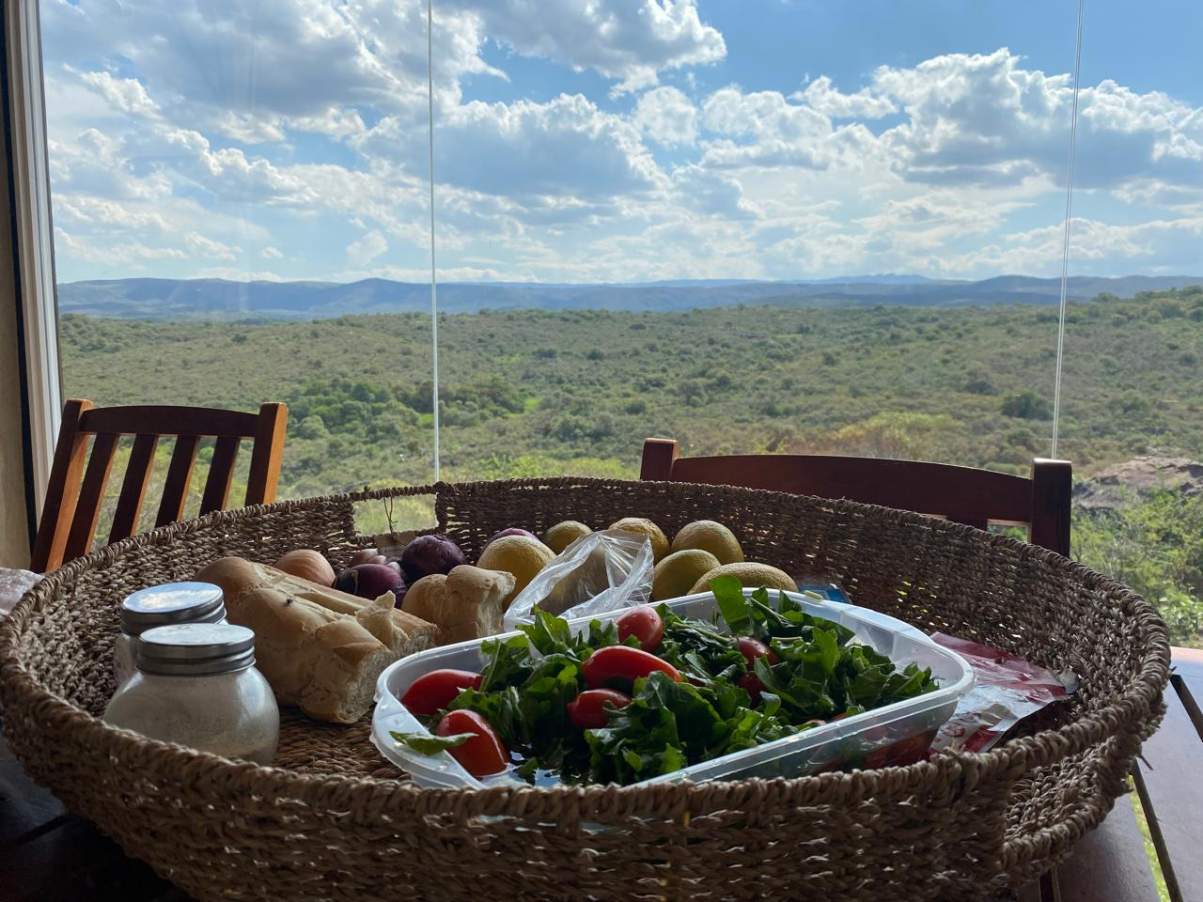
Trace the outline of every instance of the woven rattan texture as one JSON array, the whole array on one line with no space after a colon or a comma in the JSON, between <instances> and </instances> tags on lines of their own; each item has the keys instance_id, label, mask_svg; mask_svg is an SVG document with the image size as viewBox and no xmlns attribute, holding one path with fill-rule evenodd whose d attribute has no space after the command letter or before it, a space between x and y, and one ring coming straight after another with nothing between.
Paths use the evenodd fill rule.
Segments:
<instances>
[{"instance_id":1,"label":"woven rattan texture","mask_svg":"<svg viewBox=\"0 0 1203 902\"><path fill-rule=\"evenodd\" d=\"M1045 550L942 521L870 506L737 488L587 479L549 479L420 487L314 499L218 513L121 542L66 565L29 592L0 631L0 688L5 734L33 776L166 877L200 899L362 899L575 898L738 899L751 898L911 900L986 896L1027 881L1062 858L1084 832L1099 823L1122 790L1131 762L1159 717L1170 662L1166 630L1147 603L1123 587ZM293 547L315 547L343 562L358 545L352 508L400 495L434 494L438 526L474 556L494 530L515 525L539 531L567 517L601 527L624 515L647 515L669 532L702 517L725 521L741 538L749 558L842 582L856 601L919 625L986 642L1081 678L1078 699L1056 727L980 755L946 755L916 766L784 780L656 786L470 791L422 791L389 770L367 740L368 723L336 728L287 714L276 768L237 763L108 728L97 719L112 689L110 656L118 603L133 588L188 576L214 557L232 553L268 562Z\"/></svg>"}]
</instances>

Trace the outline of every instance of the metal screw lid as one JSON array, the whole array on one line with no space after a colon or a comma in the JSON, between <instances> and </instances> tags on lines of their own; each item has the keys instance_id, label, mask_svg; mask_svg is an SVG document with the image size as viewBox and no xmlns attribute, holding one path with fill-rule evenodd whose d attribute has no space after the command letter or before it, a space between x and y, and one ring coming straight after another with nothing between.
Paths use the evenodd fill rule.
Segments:
<instances>
[{"instance_id":1,"label":"metal screw lid","mask_svg":"<svg viewBox=\"0 0 1203 902\"><path fill-rule=\"evenodd\" d=\"M149 587L132 593L122 602L120 617L122 632L136 637L145 630L164 625L191 622L213 623L225 618L225 610L222 590L215 584L204 582L178 582Z\"/></svg>"},{"instance_id":2,"label":"metal screw lid","mask_svg":"<svg viewBox=\"0 0 1203 902\"><path fill-rule=\"evenodd\" d=\"M233 672L244 669L254 664L254 632L246 627L222 623L186 623L151 628L142 633L136 646L137 665L139 670L149 673L167 675L207 675Z\"/></svg>"}]
</instances>

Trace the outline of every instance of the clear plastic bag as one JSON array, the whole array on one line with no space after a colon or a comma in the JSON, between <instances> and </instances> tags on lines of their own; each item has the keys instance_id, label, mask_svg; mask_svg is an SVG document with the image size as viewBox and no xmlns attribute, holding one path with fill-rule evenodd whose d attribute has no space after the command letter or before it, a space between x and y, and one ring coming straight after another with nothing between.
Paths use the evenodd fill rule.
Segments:
<instances>
[{"instance_id":1,"label":"clear plastic bag","mask_svg":"<svg viewBox=\"0 0 1203 902\"><path fill-rule=\"evenodd\" d=\"M519 624L533 622L535 607L566 618L585 617L648 602L653 579L653 555L650 542L646 537L619 530L603 530L584 536L572 543L537 574L508 607L503 618L503 628L509 632Z\"/></svg>"}]
</instances>

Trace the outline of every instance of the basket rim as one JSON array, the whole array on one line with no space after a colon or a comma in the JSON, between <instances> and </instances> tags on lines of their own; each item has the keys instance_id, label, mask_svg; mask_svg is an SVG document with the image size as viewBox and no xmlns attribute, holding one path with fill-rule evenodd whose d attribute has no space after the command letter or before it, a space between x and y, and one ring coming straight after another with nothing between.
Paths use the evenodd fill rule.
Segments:
<instances>
[{"instance_id":1,"label":"basket rim","mask_svg":"<svg viewBox=\"0 0 1203 902\"><path fill-rule=\"evenodd\" d=\"M242 788L260 795L306 799L315 804L347 798L347 794L370 793L374 811L400 804L428 814L502 815L516 803L526 813L556 816L573 800L586 809L629 817L670 808L692 814L755 801L802 805L913 791L951 781L967 789L981 781L1004 776L1015 779L1030 770L1085 749L1156 708L1170 673L1170 645L1166 626L1147 600L1115 580L1049 550L1013 539L907 511L843 500L809 497L823 504L933 528L988 544L1012 546L1022 555L1060 569L1128 606L1147 642L1139 670L1120 695L1101 709L1055 729L1044 730L983 753L943 752L928 761L907 765L788 778L666 783L654 787L603 785L470 789L423 789L405 780L310 773L238 761L109 726L73 702L41 686L20 656L20 639L52 592L87 570L105 569L134 548L170 543L193 532L260 515L413 495L443 496L487 486L492 488L593 487L632 483L645 487L698 488L696 484L567 476L396 486L288 500L219 511L135 535L76 559L49 574L25 594L0 626L0 698L8 708L17 699L89 746L108 749L113 756L145 762L151 756L163 773L186 771L193 782L216 781L225 789ZM761 500L801 496L768 490L706 485L707 489L749 493Z\"/></svg>"}]
</instances>

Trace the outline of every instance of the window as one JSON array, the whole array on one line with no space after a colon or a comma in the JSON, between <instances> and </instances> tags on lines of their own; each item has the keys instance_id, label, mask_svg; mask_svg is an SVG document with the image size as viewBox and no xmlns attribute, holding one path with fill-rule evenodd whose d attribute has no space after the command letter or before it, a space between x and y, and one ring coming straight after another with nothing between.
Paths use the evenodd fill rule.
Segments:
<instances>
[{"instance_id":1,"label":"window","mask_svg":"<svg viewBox=\"0 0 1203 902\"><path fill-rule=\"evenodd\" d=\"M934 459L1023 473L1057 441L1090 492L1101 474L1142 455L1200 459L1203 253L1203 95L1191 76L1203 12L1166 0L1150 0L1138 16L1112 0L1090 4L1076 85L1077 3L1031 8L1010 3L758 3L706 0L542 4L538 17L510 0L436 0L428 52L425 2L233 4L43 0L41 4L64 389L104 403L156 401L245 407L278 397L292 412L281 492L302 495L401 481L506 477L561 473L635 476L643 437L675 436L689 453L820 452ZM1078 514L1083 559L1194 611L1201 593L1198 539L1156 524L1194 522L1184 496L1140 496L1120 515ZM1069 152L1076 89L1078 115L1060 410L1055 390ZM431 315L432 237L438 286L437 345ZM1188 612L1176 640L1196 641L1199 617ZM1173 561L1150 553L1150 543L1176 548Z\"/></svg>"}]
</instances>

